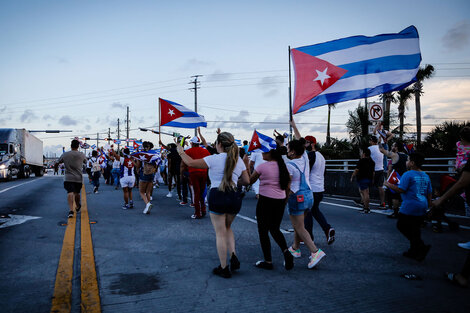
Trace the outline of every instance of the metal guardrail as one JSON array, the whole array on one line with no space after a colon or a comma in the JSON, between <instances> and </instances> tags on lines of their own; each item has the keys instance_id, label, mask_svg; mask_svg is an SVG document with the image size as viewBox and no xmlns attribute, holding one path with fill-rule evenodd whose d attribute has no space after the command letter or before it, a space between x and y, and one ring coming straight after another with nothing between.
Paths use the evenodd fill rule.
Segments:
<instances>
[{"instance_id":1,"label":"metal guardrail","mask_svg":"<svg viewBox=\"0 0 470 313\"><path fill-rule=\"evenodd\" d=\"M447 158L425 158L425 162L423 165L423 169L426 173L447 174L455 174L455 157L449 157ZM335 172L353 172L357 164L358 159L337 159L335 160L326 160L326 171Z\"/></svg>"}]
</instances>

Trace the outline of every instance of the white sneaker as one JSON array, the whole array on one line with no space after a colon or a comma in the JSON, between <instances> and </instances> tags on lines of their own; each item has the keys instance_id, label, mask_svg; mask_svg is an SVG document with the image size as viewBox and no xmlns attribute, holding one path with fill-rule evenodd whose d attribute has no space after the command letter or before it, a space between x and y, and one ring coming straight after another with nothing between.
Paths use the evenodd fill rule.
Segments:
<instances>
[{"instance_id":1,"label":"white sneaker","mask_svg":"<svg viewBox=\"0 0 470 313\"><path fill-rule=\"evenodd\" d=\"M150 202L148 203L147 204L144 210L143 209L143 214L149 214L152 207L152 205Z\"/></svg>"},{"instance_id":2,"label":"white sneaker","mask_svg":"<svg viewBox=\"0 0 470 313\"><path fill-rule=\"evenodd\" d=\"M172 192L170 191L166 196L166 197L171 198L172 196Z\"/></svg>"},{"instance_id":3,"label":"white sneaker","mask_svg":"<svg viewBox=\"0 0 470 313\"><path fill-rule=\"evenodd\" d=\"M152 195L150 198L151 202L153 199Z\"/></svg>"},{"instance_id":4,"label":"white sneaker","mask_svg":"<svg viewBox=\"0 0 470 313\"><path fill-rule=\"evenodd\" d=\"M320 249L317 249L319 250L315 253L312 253L310 257L310 260L308 264L308 268L310 269L316 266L321 259L327 255Z\"/></svg>"}]
</instances>

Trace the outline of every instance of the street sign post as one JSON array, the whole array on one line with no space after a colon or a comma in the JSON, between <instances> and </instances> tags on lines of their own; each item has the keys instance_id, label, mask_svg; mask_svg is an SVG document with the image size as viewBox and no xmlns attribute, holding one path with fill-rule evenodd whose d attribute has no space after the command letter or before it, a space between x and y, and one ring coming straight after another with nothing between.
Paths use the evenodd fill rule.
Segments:
<instances>
[{"instance_id":1,"label":"street sign post","mask_svg":"<svg viewBox=\"0 0 470 313\"><path fill-rule=\"evenodd\" d=\"M384 113L383 108L383 104L379 102L371 102L369 103L368 104L368 111L369 121L374 122L383 121L383 117Z\"/></svg>"}]
</instances>

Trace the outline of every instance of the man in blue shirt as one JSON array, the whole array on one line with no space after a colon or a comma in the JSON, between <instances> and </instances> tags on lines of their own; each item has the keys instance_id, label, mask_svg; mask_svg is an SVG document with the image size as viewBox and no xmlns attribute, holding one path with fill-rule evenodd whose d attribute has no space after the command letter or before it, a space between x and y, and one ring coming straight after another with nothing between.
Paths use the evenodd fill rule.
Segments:
<instances>
[{"instance_id":1,"label":"man in blue shirt","mask_svg":"<svg viewBox=\"0 0 470 313\"><path fill-rule=\"evenodd\" d=\"M427 254L431 246L425 245L421 238L421 228L427 209L431 203L432 188L429 176L421 170L422 165L424 162L424 156L418 153L414 153L409 156L407 163L408 172L403 175L398 186L386 182L385 185L396 192L400 193L402 198L402 204L399 210L397 227L400 231L410 242L410 249L402 254L405 256L419 261L423 261Z\"/></svg>"}]
</instances>

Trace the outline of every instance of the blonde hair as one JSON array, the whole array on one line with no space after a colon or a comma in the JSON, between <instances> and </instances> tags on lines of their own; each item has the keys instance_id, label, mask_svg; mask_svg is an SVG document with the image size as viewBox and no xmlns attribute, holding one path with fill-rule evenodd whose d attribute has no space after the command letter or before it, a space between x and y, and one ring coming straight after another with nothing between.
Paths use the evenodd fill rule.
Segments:
<instances>
[{"instance_id":1,"label":"blonde hair","mask_svg":"<svg viewBox=\"0 0 470 313\"><path fill-rule=\"evenodd\" d=\"M235 185L232 180L232 175L236 165L239 158L239 150L234 140L233 135L227 132L221 132L217 138L217 142L222 145L223 151L227 153L227 156L224 169L224 175L221 183L218 188L219 190L224 192L235 189Z\"/></svg>"}]
</instances>

